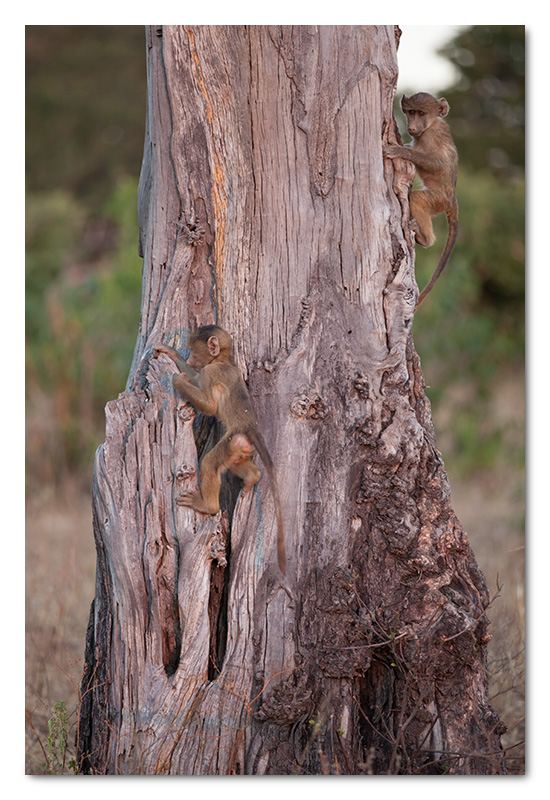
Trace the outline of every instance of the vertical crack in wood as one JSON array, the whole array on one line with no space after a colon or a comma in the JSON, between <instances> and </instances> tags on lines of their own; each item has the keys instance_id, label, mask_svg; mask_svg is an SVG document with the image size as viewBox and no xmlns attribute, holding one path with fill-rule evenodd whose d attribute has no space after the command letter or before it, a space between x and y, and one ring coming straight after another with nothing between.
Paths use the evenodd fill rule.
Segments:
<instances>
[{"instance_id":1,"label":"vertical crack in wood","mask_svg":"<svg viewBox=\"0 0 550 800\"><path fill-rule=\"evenodd\" d=\"M211 566L210 589L208 608L210 641L209 646L208 680L213 681L220 675L225 655L227 641L228 583L226 571L228 567L213 560ZM226 545L226 557L229 561L229 536L227 536Z\"/></svg>"},{"instance_id":2,"label":"vertical crack in wood","mask_svg":"<svg viewBox=\"0 0 550 800\"><path fill-rule=\"evenodd\" d=\"M240 481L228 471L222 477L222 483L220 491L220 507L222 511L222 533L225 537L225 556L226 564L221 564L213 557L210 580L210 592L208 606L209 628L209 638L208 680L214 681L222 671L226 649L228 626L228 594L229 572L231 560L231 529L234 511L241 488ZM223 437L223 425L216 419L197 412L193 424L193 431L197 452L199 464L206 454Z\"/></svg>"},{"instance_id":3,"label":"vertical crack in wood","mask_svg":"<svg viewBox=\"0 0 550 800\"><path fill-rule=\"evenodd\" d=\"M228 198L224 187L225 181L225 174L216 144L216 136L214 130L215 111L206 85L197 48L196 38L191 26L186 26L190 44L190 52L198 85L205 102L206 115L213 158L212 171L212 195L215 217L214 240L214 267L216 278L214 285L216 293L217 318L221 320L222 316L221 302L223 293L223 256L225 244L226 213L228 204Z\"/></svg>"}]
</instances>

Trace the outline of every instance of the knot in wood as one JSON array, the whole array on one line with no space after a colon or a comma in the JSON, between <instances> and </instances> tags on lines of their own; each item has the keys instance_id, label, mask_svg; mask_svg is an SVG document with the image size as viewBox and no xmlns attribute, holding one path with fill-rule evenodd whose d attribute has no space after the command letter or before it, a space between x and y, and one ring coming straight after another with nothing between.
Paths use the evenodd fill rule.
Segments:
<instances>
[{"instance_id":1,"label":"knot in wood","mask_svg":"<svg viewBox=\"0 0 550 800\"><path fill-rule=\"evenodd\" d=\"M371 416L366 416L358 420L355 426L355 436L356 440L360 445L373 447L377 445L378 435L377 427L374 420Z\"/></svg>"},{"instance_id":2,"label":"knot in wood","mask_svg":"<svg viewBox=\"0 0 550 800\"><path fill-rule=\"evenodd\" d=\"M186 238L186 242L187 244L195 247L201 243L205 230L200 224L197 217L181 222L176 223Z\"/></svg>"},{"instance_id":3,"label":"knot in wood","mask_svg":"<svg viewBox=\"0 0 550 800\"><path fill-rule=\"evenodd\" d=\"M300 302L302 308L301 315L301 320L303 323L307 322L311 313L312 307L312 301L310 297L304 296Z\"/></svg>"},{"instance_id":4,"label":"knot in wood","mask_svg":"<svg viewBox=\"0 0 550 800\"><path fill-rule=\"evenodd\" d=\"M364 373L357 371L356 376L354 380L353 385L355 389L358 393L361 398L368 399L369 395L369 384L367 376Z\"/></svg>"},{"instance_id":5,"label":"knot in wood","mask_svg":"<svg viewBox=\"0 0 550 800\"><path fill-rule=\"evenodd\" d=\"M382 437L380 438L377 456L379 461L390 464L400 464L403 460L403 454L400 447L401 441L399 437L395 435Z\"/></svg>"},{"instance_id":6,"label":"knot in wood","mask_svg":"<svg viewBox=\"0 0 550 800\"><path fill-rule=\"evenodd\" d=\"M219 567L223 568L227 566L226 550L227 532L227 526L226 522L222 517L222 521L220 521L213 532L209 542L209 549L212 560L216 561L218 566Z\"/></svg>"},{"instance_id":7,"label":"knot in wood","mask_svg":"<svg viewBox=\"0 0 550 800\"><path fill-rule=\"evenodd\" d=\"M269 694L265 696L261 706L254 716L257 720L273 722L280 725L288 726L293 724L305 715L312 712L313 693L308 684L308 676L306 670L296 670Z\"/></svg>"},{"instance_id":8,"label":"knot in wood","mask_svg":"<svg viewBox=\"0 0 550 800\"><path fill-rule=\"evenodd\" d=\"M297 328L297 333L300 333L304 327L308 324L312 313L313 303L310 297L305 296L300 300L301 309L299 321Z\"/></svg>"},{"instance_id":9,"label":"knot in wood","mask_svg":"<svg viewBox=\"0 0 550 800\"><path fill-rule=\"evenodd\" d=\"M196 474L195 468L190 465L181 465L178 469L176 473L176 477L178 481L182 482L192 477Z\"/></svg>"},{"instance_id":10,"label":"knot in wood","mask_svg":"<svg viewBox=\"0 0 550 800\"><path fill-rule=\"evenodd\" d=\"M371 503L386 496L390 490L388 486L388 477L384 474L380 474L373 466L369 465L363 470L360 481L355 500L357 504Z\"/></svg>"},{"instance_id":11,"label":"knot in wood","mask_svg":"<svg viewBox=\"0 0 550 800\"><path fill-rule=\"evenodd\" d=\"M290 408L292 413L299 418L306 418L314 420L324 419L328 413L328 408L319 394L310 386L304 385L298 389L297 394L291 404Z\"/></svg>"}]
</instances>

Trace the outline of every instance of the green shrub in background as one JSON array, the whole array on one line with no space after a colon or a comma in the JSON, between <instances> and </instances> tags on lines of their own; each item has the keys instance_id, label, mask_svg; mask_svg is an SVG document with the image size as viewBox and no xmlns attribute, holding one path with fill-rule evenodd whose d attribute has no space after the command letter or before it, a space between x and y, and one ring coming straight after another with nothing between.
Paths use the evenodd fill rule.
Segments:
<instances>
[{"instance_id":1,"label":"green shrub in background","mask_svg":"<svg viewBox=\"0 0 550 800\"><path fill-rule=\"evenodd\" d=\"M27 204L26 329L27 436L28 480L40 474L40 482L58 485L70 474L90 479L95 448L103 438L105 403L123 390L135 343L140 309L142 263L137 253L137 177L120 180L101 217L90 218L74 198L60 191L29 195Z\"/></svg>"},{"instance_id":2,"label":"green shrub in background","mask_svg":"<svg viewBox=\"0 0 550 800\"><path fill-rule=\"evenodd\" d=\"M460 222L459 238L449 264L415 318L414 326L415 340L425 359L437 361L438 374L448 381L465 374L474 376L484 391L501 368L524 360L524 180L517 177L502 184L489 174L474 174L463 168L460 172L458 191ZM416 248L416 278L420 288L424 285L435 268L446 237L446 220L440 216L437 220L438 240L431 249Z\"/></svg>"},{"instance_id":3,"label":"green shrub in background","mask_svg":"<svg viewBox=\"0 0 550 800\"><path fill-rule=\"evenodd\" d=\"M509 422L494 413L495 393L503 380L523 381L525 335L524 210L524 179L518 175L502 182L488 172L476 173L462 167L459 174L458 196L460 215L459 238L450 262L434 288L415 316L413 334L416 347L420 355L429 396L437 419L440 405L453 405L452 424L454 442L446 452L457 468L464 472L491 466L511 458L523 462L522 435L517 435L513 454L506 430ZM435 267L446 236L446 220L437 218L438 242L430 249L416 248L416 276L419 287L423 287Z\"/></svg>"}]
</instances>

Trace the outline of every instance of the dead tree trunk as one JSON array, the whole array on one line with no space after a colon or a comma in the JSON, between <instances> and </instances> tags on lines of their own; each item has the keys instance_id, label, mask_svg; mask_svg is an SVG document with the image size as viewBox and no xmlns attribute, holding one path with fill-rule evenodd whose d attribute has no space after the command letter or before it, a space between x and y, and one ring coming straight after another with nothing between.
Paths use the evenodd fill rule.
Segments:
<instances>
[{"instance_id":1,"label":"dead tree trunk","mask_svg":"<svg viewBox=\"0 0 550 800\"><path fill-rule=\"evenodd\" d=\"M438 451L411 333L416 292L407 198L412 173L394 174L394 165L382 159L382 145L397 138L391 109L397 76L396 33L393 27L173 26L147 29L149 91L145 151L139 197L140 247L144 262L141 322L127 390L106 407L106 438L97 455L92 501L98 558L96 592L88 630L79 740L81 768L98 773L246 774L489 773L501 770L499 718L488 704L485 663L488 593L464 532L452 510L443 462ZM223 486L223 513L210 518L174 504L177 493L196 482L197 459L219 434L218 426L194 413L172 390L170 365L150 358L154 343L165 342L183 350L189 330L214 320L229 330L275 465L283 499L289 569L285 580L277 569L275 516L268 483L264 478L251 495L241 496L234 483Z\"/></svg>"}]
</instances>

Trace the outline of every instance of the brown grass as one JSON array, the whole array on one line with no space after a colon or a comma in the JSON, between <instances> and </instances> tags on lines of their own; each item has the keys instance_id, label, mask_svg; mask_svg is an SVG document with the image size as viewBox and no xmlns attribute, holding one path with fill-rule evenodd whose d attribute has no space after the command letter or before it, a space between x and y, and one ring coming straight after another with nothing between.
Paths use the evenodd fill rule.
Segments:
<instances>
[{"instance_id":1,"label":"brown grass","mask_svg":"<svg viewBox=\"0 0 550 800\"><path fill-rule=\"evenodd\" d=\"M509 751L507 766L510 773L524 774L525 760L525 556L523 529L523 487L517 483L519 476L500 471L494 474L463 481L450 479L452 490L453 506L467 532L477 560L485 576L491 597L496 594L498 585L502 588L489 613L493 638L489 646L488 662L491 703L501 715L508 729L502 740L503 747Z\"/></svg>"},{"instance_id":2,"label":"brown grass","mask_svg":"<svg viewBox=\"0 0 550 800\"><path fill-rule=\"evenodd\" d=\"M452 492L452 504L467 533L476 558L485 576L491 597L495 595L498 586L503 587L489 613L493 638L489 646L488 662L491 702L504 719L509 731L502 737L503 747L510 751L507 763L509 772L523 774L525 769L525 539L524 531L525 505L524 472L518 466L518 453L523 452L525 387L522 371L501 380L492 393L493 422L501 426L504 432L504 448L507 455L496 467L465 476L453 473L452 459L445 458ZM450 427L445 420L435 419L439 448L446 454L446 434ZM452 414L452 408L447 407L445 414Z\"/></svg>"},{"instance_id":3,"label":"brown grass","mask_svg":"<svg viewBox=\"0 0 550 800\"><path fill-rule=\"evenodd\" d=\"M25 774L44 774L44 757L38 737L45 749L48 736L48 721L57 702L64 701L69 715L69 749L67 761L74 756L74 738L78 704L78 689L82 673L86 629L90 605L94 595L95 571L95 550L92 530L90 497L68 488L63 499L45 494L28 505L26 532L26 708L27 712Z\"/></svg>"}]
</instances>

